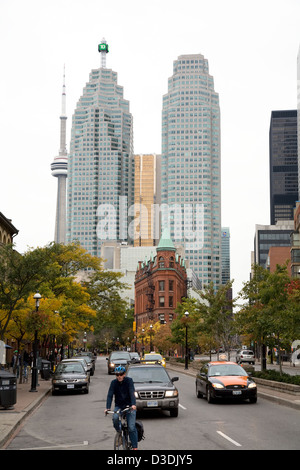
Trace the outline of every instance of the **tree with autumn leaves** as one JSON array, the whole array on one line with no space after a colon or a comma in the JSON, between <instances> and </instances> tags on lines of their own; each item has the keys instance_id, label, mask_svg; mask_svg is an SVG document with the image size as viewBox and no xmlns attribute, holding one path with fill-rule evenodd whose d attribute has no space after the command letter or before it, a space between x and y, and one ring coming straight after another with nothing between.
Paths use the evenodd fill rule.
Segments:
<instances>
[{"instance_id":1,"label":"tree with autumn leaves","mask_svg":"<svg viewBox=\"0 0 300 470\"><path fill-rule=\"evenodd\" d=\"M102 260L87 253L80 245L75 243L66 245L52 243L43 248L29 249L23 254L18 253L12 246L1 246L0 251L0 339L8 338L16 340L20 350L24 340L32 341L34 333L37 329L39 341L45 341L52 335L56 337L64 336L66 342L71 342L82 331L93 331L94 325L103 324L109 318L112 322L112 317L122 317L126 306L120 297L120 292L125 286L120 280L121 274L102 270ZM37 290L42 296L38 312L35 311L35 305L33 297Z\"/></svg>"}]
</instances>

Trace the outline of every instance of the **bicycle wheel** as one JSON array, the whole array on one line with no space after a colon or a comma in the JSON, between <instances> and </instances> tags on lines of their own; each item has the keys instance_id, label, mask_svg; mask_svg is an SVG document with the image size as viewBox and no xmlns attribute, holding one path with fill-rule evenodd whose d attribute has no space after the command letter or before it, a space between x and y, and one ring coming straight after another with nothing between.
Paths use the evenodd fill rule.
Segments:
<instances>
[{"instance_id":1,"label":"bicycle wheel","mask_svg":"<svg viewBox=\"0 0 300 470\"><path fill-rule=\"evenodd\" d=\"M115 436L114 443L114 450L127 450L127 443L125 438L122 432L117 432Z\"/></svg>"}]
</instances>

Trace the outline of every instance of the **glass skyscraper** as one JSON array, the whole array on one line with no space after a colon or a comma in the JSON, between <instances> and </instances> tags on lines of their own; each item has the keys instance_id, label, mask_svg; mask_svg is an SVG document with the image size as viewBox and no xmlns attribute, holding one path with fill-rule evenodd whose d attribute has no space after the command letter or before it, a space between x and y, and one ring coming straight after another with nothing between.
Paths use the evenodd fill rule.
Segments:
<instances>
[{"instance_id":1,"label":"glass skyscraper","mask_svg":"<svg viewBox=\"0 0 300 470\"><path fill-rule=\"evenodd\" d=\"M297 131L297 110L285 110L283 111L272 111L271 118L269 136L269 151L270 157L269 161L270 167L270 224L274 225L281 220L294 220L294 210L298 196L298 154Z\"/></svg>"},{"instance_id":2,"label":"glass skyscraper","mask_svg":"<svg viewBox=\"0 0 300 470\"><path fill-rule=\"evenodd\" d=\"M222 249L222 284L224 285L229 281L231 280L230 275L230 231L229 227L222 227L221 237Z\"/></svg>"},{"instance_id":3,"label":"glass skyscraper","mask_svg":"<svg viewBox=\"0 0 300 470\"><path fill-rule=\"evenodd\" d=\"M214 92L214 79L209 73L208 61L201 54L181 55L173 64L173 74L168 81L168 93L163 96L162 125L162 201L165 205L163 215L163 225L169 225L172 239L176 242L182 242L185 248L185 257L203 285L208 285L212 280L217 287L221 282L221 205L220 142L220 113L218 93Z\"/></svg>"},{"instance_id":4,"label":"glass skyscraper","mask_svg":"<svg viewBox=\"0 0 300 470\"><path fill-rule=\"evenodd\" d=\"M91 71L88 81L78 102L72 118L71 140L68 166L67 235L67 242L78 240L87 251L96 256L100 256L102 241L110 239L117 240L127 239L127 209L133 202L133 120L129 108L129 102L123 98L123 88L117 82L117 73L103 67Z\"/></svg>"}]
</instances>

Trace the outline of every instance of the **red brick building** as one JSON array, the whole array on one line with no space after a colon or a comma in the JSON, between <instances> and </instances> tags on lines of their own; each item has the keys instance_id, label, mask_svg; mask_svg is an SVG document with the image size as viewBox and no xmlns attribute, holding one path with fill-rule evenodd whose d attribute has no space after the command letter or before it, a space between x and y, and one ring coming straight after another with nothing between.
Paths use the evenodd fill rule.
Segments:
<instances>
[{"instance_id":1,"label":"red brick building","mask_svg":"<svg viewBox=\"0 0 300 470\"><path fill-rule=\"evenodd\" d=\"M267 261L267 268L268 268L270 272L275 272L277 264L280 265L284 265L288 260L289 262L287 267L287 271L290 276L291 276L291 266L290 259L291 255L290 250L290 246L271 246L269 250Z\"/></svg>"},{"instance_id":2,"label":"red brick building","mask_svg":"<svg viewBox=\"0 0 300 470\"><path fill-rule=\"evenodd\" d=\"M180 303L183 297L187 297L187 276L185 262L176 252L176 249L170 237L168 230L164 230L161 238L159 244L156 249L156 256L151 257L149 261L139 261L139 265L136 272L135 281L135 316L138 328L150 320L153 322L159 321L167 323L171 322L175 315L174 311L178 303Z\"/></svg>"}]
</instances>

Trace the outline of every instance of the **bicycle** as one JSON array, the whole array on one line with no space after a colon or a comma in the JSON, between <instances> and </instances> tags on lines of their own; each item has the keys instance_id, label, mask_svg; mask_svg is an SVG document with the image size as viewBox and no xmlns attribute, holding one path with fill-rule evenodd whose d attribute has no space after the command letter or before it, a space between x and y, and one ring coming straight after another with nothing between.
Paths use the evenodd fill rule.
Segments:
<instances>
[{"instance_id":1,"label":"bicycle","mask_svg":"<svg viewBox=\"0 0 300 470\"><path fill-rule=\"evenodd\" d=\"M112 411L108 410L107 409L106 414L114 414L114 413L118 414L119 422L119 431L116 432L114 440L114 450L132 450L132 445L129 438L129 433L127 423L126 414L133 409L133 408L128 406L122 410Z\"/></svg>"}]
</instances>

